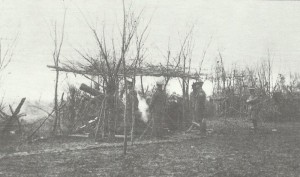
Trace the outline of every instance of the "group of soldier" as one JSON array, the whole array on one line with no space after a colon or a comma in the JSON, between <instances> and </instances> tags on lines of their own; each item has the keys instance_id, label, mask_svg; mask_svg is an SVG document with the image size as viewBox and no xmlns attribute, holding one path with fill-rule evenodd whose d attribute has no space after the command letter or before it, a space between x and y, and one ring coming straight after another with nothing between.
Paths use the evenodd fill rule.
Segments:
<instances>
[{"instance_id":1,"label":"group of soldier","mask_svg":"<svg viewBox=\"0 0 300 177\"><path fill-rule=\"evenodd\" d=\"M151 115L152 127L152 135L155 137L163 137L163 130L165 126L166 122L166 115L167 95L164 88L164 82L160 81L156 83L156 90L152 96L151 101L149 105L149 111ZM199 128L201 132L206 132L206 125L204 117L205 116L205 112L206 94L203 89L203 81L199 80L199 81L192 83L192 92L190 93L189 106L190 119L184 118L189 125L195 123ZM139 101L137 96L137 92L134 88L133 83L129 81L128 86L127 107L127 113L129 120L135 119L135 112L138 112L138 107ZM251 128L257 129L257 122L259 109L258 98L255 93L255 88L249 88L250 95L246 102L249 108L249 116L252 121L253 127Z\"/></svg>"},{"instance_id":2,"label":"group of soldier","mask_svg":"<svg viewBox=\"0 0 300 177\"><path fill-rule=\"evenodd\" d=\"M163 137L165 124L167 124L166 120L166 116L167 95L164 88L164 82L158 81L156 84L156 90L152 96L151 101L149 105L149 111L151 115L152 127L152 135L155 137ZM202 88L203 82L201 80L192 84L193 91L190 94L190 114L193 119L188 122L196 122L200 125L202 124L204 116L205 108L206 95ZM134 90L133 83L129 81L127 81L128 94L126 103L127 105L127 114L130 120L133 118L134 120L134 112L138 111L138 106L139 102L137 96L137 92Z\"/></svg>"}]
</instances>

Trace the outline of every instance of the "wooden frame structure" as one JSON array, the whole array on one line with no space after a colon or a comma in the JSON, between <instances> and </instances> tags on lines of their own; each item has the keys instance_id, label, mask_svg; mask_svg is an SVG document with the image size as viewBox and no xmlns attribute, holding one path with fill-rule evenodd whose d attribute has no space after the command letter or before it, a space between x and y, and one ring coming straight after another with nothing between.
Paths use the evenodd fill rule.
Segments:
<instances>
[{"instance_id":1,"label":"wooden frame structure","mask_svg":"<svg viewBox=\"0 0 300 177\"><path fill-rule=\"evenodd\" d=\"M127 70L126 73L127 77L142 76L163 77L169 77L173 78L178 77L176 78L193 79L198 80L202 74L200 72L200 74L196 72L192 73L185 73L183 68L178 67L175 69L171 66L155 65L149 64L145 64L144 66L133 68L135 67L128 66L126 70ZM78 67L66 65L62 67L58 67L49 65L46 67L56 70L64 72L79 74L84 75L99 76L103 76L108 74L105 70L101 71L99 69L95 69L90 67L78 66ZM123 77L123 68L120 68L120 70L118 73L118 77Z\"/></svg>"},{"instance_id":2,"label":"wooden frame structure","mask_svg":"<svg viewBox=\"0 0 300 177\"><path fill-rule=\"evenodd\" d=\"M165 80L169 81L171 77L172 78L180 78L184 82L185 82L191 79L195 80L199 80L201 76L204 76L204 74L200 74L196 72L189 72L194 69L188 68L183 68L179 66L174 66L170 65L164 66L162 65L144 64L141 66L126 66L125 73L122 65L120 68L115 77L121 80L125 79L124 78L134 78L137 76L163 77L169 78ZM56 66L46 66L49 68L55 70L53 71L58 71L77 74L87 76L87 75L92 76L96 76L104 78L108 76L109 71L107 71L107 67L102 65L99 63L94 63L91 65L85 65L81 64L73 65L75 64L64 65L60 67ZM106 114L102 112L104 111L106 106L103 107L103 101L99 115L100 116L98 120L96 129L95 140L98 133L97 133L99 129L101 116L104 116L103 120L107 119L106 118ZM134 125L132 125L131 129L131 142L133 143L133 130ZM104 138L104 121L102 121L103 125L101 129L102 134L102 138ZM107 94L104 90L105 99ZM126 73L126 77L123 74Z\"/></svg>"}]
</instances>

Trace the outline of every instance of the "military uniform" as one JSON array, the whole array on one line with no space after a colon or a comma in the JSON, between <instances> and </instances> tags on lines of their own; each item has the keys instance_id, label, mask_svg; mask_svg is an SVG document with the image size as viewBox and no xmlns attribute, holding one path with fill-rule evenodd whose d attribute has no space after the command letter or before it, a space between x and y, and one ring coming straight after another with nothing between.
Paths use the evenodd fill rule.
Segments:
<instances>
[{"instance_id":1,"label":"military uniform","mask_svg":"<svg viewBox=\"0 0 300 177\"><path fill-rule=\"evenodd\" d=\"M137 92L135 90L131 89L131 91L130 89L127 95L127 99L126 104L127 104L126 108L127 106L128 119L131 121L133 118L133 114L135 114L135 116L138 111L138 107L139 101L137 96Z\"/></svg>"},{"instance_id":2,"label":"military uniform","mask_svg":"<svg viewBox=\"0 0 300 177\"><path fill-rule=\"evenodd\" d=\"M154 94L153 94L149 109L151 110L153 122L153 127L152 132L153 136L157 137L161 137L162 136L162 132L164 119L165 113L166 99L166 95L162 88L158 88ZM158 87L162 87L162 83L158 83L157 85Z\"/></svg>"},{"instance_id":3,"label":"military uniform","mask_svg":"<svg viewBox=\"0 0 300 177\"><path fill-rule=\"evenodd\" d=\"M196 95L195 108L195 112L197 117L196 118L197 121L201 123L204 117L205 109L206 94L205 93L203 89L201 89L203 88L199 89Z\"/></svg>"},{"instance_id":4,"label":"military uniform","mask_svg":"<svg viewBox=\"0 0 300 177\"><path fill-rule=\"evenodd\" d=\"M246 102L249 106L249 112L250 118L252 122L254 130L255 129L257 129L257 125L259 110L259 100L257 96L256 96L254 92L254 88L250 88L249 91L250 89L250 94L251 94L247 100Z\"/></svg>"},{"instance_id":5,"label":"military uniform","mask_svg":"<svg viewBox=\"0 0 300 177\"><path fill-rule=\"evenodd\" d=\"M192 123L192 121L196 121L195 110L195 106L197 94L197 91L195 83L192 85L193 90L190 94L190 103L191 117L192 119L190 123Z\"/></svg>"},{"instance_id":6,"label":"military uniform","mask_svg":"<svg viewBox=\"0 0 300 177\"><path fill-rule=\"evenodd\" d=\"M193 121L197 122L199 123L201 127L201 131L205 131L205 129L207 128L203 127L203 122L205 110L206 94L202 88L203 82L201 81L193 84L193 90L190 95L191 106Z\"/></svg>"},{"instance_id":7,"label":"military uniform","mask_svg":"<svg viewBox=\"0 0 300 177\"><path fill-rule=\"evenodd\" d=\"M127 90L128 88L126 104L127 121L127 125L130 126L131 126L133 119L135 119L138 112L138 107L139 101L137 95L138 94L136 90L135 92L133 85L133 82L127 80Z\"/></svg>"}]
</instances>

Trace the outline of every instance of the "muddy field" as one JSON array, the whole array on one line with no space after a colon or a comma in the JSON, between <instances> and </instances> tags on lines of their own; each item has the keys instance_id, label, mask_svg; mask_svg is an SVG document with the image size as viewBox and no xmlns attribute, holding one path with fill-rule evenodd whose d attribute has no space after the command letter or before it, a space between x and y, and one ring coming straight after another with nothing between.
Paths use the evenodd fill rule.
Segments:
<instances>
[{"instance_id":1,"label":"muddy field","mask_svg":"<svg viewBox=\"0 0 300 177\"><path fill-rule=\"evenodd\" d=\"M211 133L206 135L200 134L196 131L188 133L177 133L167 137L166 139L158 141L146 140L138 142L135 146L130 146L126 158L122 154L122 150L121 143L95 143L90 140L71 140L67 141L64 139L47 141L29 145L22 145L18 149L12 148L8 154L9 148L2 148L0 155L0 176L59 176L63 177L68 176L209 176L230 177L251 176L255 177L260 176L268 176L272 177L277 176L300 176L300 123L288 122L290 123L265 123L260 126L260 130L255 133L249 128L250 124L238 120L230 119L227 121L216 120L208 122L208 128L213 129Z\"/></svg>"}]
</instances>

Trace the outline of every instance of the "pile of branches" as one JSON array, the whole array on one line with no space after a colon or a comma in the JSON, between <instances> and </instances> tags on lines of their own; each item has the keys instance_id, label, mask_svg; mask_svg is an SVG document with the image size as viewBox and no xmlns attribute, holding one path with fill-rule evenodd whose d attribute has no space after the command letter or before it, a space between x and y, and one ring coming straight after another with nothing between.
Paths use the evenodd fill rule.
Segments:
<instances>
[{"instance_id":1,"label":"pile of branches","mask_svg":"<svg viewBox=\"0 0 300 177\"><path fill-rule=\"evenodd\" d=\"M136 67L132 65L127 65L126 68L127 75L128 77L139 76L151 76L158 77L162 76L167 77L176 77L183 78L198 79L200 76L199 72L191 73L184 72L184 69L180 67L170 66L170 65L167 67L160 64L161 65L156 65L145 63L144 65L137 67ZM99 76L106 76L109 72L107 69L106 64L102 61L98 61L94 60L90 65L88 65L80 63L71 63L65 64L61 67L49 66L48 67L53 69L65 72L69 72L79 74L86 75ZM119 77L122 77L124 72L123 71L123 67L121 66L119 71L118 74Z\"/></svg>"},{"instance_id":2,"label":"pile of branches","mask_svg":"<svg viewBox=\"0 0 300 177\"><path fill-rule=\"evenodd\" d=\"M99 119L103 118L104 115L101 108L104 107L105 101L105 95L99 91L95 89L89 87L84 84L83 83L79 89L74 86L69 86L67 100L65 101L65 105L60 114L62 117L63 128L64 126L67 130L68 134L75 133L90 133L94 134L96 130L96 125ZM121 113L123 112L124 106L121 100L118 100L117 117L121 117ZM91 90L85 90L89 88Z\"/></svg>"}]
</instances>

